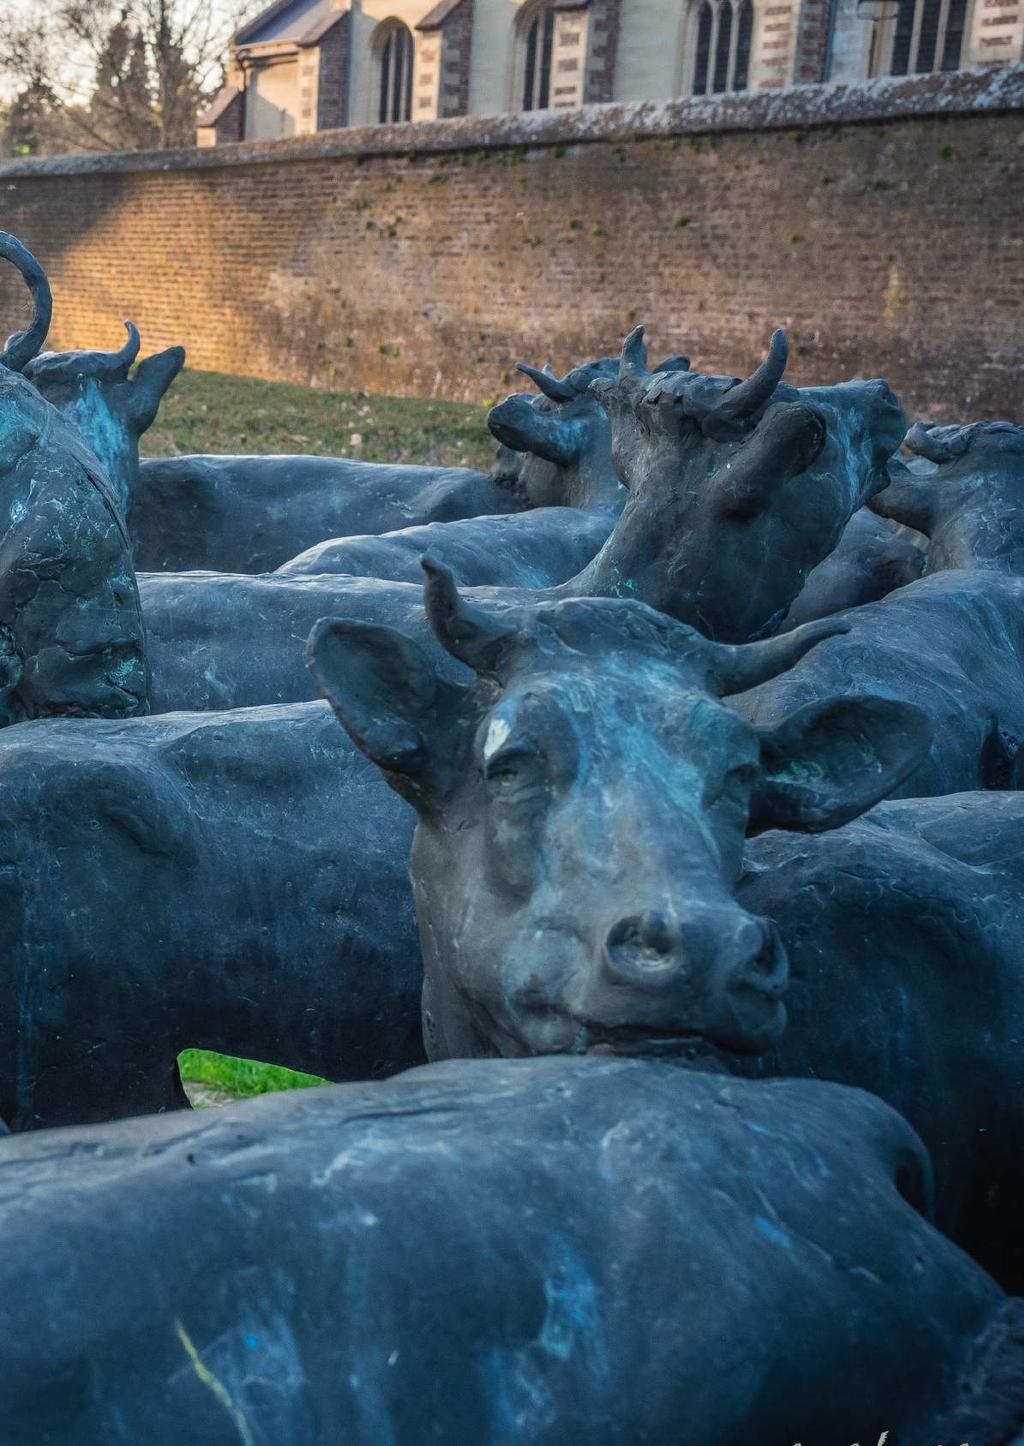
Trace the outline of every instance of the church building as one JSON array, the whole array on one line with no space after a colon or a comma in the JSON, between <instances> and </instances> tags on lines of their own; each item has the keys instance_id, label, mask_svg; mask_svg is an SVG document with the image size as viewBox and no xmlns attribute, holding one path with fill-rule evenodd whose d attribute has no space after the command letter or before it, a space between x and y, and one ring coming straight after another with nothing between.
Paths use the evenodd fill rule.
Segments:
<instances>
[{"instance_id":1,"label":"church building","mask_svg":"<svg viewBox=\"0 0 1024 1446\"><path fill-rule=\"evenodd\" d=\"M331 128L546 109L606 101L634 102L720 94L807 82L846 81L1020 63L1024 36L1024 0L276 0L233 38L226 86L199 121L199 145L304 135Z\"/></svg>"}]
</instances>

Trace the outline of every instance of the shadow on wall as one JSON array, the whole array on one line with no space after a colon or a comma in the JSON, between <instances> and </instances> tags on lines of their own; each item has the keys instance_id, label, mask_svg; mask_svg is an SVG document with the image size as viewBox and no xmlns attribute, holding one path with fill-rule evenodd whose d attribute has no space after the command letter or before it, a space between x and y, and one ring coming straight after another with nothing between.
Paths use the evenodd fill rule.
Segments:
<instances>
[{"instance_id":1,"label":"shadow on wall","mask_svg":"<svg viewBox=\"0 0 1024 1446\"><path fill-rule=\"evenodd\" d=\"M148 350L184 343L194 367L345 390L493 402L515 386L514 362L552 360L560 369L615 346L636 321L648 323L654 349L689 353L700 369L747 376L762 357L774 324L789 331L795 383L814 384L856 375L887 376L910 411L933 420L1013 416L1019 405L1020 343L1013 321L1020 152L1011 93L1002 112L881 115L870 124L794 124L808 86L780 100L787 125L640 136L626 106L539 117L533 130L520 116L432 123L427 135L448 137L462 149L429 153L363 149L367 133L356 130L291 142L277 155L183 153L159 164L119 158L8 168L3 221L36 252L52 277L55 300L52 346L118 346L122 318L136 319ZM0 317L13 328L24 315L24 297L0 274ZM745 117L769 103L760 95L726 102ZM940 84L959 92L982 83L965 72ZM268 124L280 108L266 95Z\"/></svg>"}]
</instances>

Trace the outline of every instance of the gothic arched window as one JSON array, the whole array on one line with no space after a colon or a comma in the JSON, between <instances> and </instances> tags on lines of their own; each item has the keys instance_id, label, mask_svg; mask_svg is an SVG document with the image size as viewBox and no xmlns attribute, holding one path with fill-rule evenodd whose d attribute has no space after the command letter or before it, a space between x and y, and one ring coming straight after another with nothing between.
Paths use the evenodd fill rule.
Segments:
<instances>
[{"instance_id":1,"label":"gothic arched window","mask_svg":"<svg viewBox=\"0 0 1024 1446\"><path fill-rule=\"evenodd\" d=\"M410 121L412 113L412 97L414 44L412 34L402 22L392 19L382 23L375 32L373 46L376 63L378 91L378 121L382 123Z\"/></svg>"},{"instance_id":2,"label":"gothic arched window","mask_svg":"<svg viewBox=\"0 0 1024 1446\"><path fill-rule=\"evenodd\" d=\"M968 0L898 0L893 11L873 21L874 29L871 39L869 69L871 75L908 75L960 69L967 21Z\"/></svg>"},{"instance_id":3,"label":"gothic arched window","mask_svg":"<svg viewBox=\"0 0 1024 1446\"><path fill-rule=\"evenodd\" d=\"M521 95L521 108L525 111L547 109L550 102L552 59L555 14L551 3L529 6L522 15L519 26L523 83Z\"/></svg>"},{"instance_id":4,"label":"gothic arched window","mask_svg":"<svg viewBox=\"0 0 1024 1446\"><path fill-rule=\"evenodd\" d=\"M754 17L752 0L701 0L692 31L694 50L692 92L695 96L745 90L748 84Z\"/></svg>"}]
</instances>

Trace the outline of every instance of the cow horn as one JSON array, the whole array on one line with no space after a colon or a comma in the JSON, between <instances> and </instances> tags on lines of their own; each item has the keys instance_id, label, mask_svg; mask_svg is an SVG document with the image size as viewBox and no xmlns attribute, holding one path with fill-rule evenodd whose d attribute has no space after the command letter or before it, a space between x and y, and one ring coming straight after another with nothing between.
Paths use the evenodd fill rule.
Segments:
<instances>
[{"instance_id":1,"label":"cow horn","mask_svg":"<svg viewBox=\"0 0 1024 1446\"><path fill-rule=\"evenodd\" d=\"M517 370L532 380L542 393L553 401L561 403L571 400L575 394L572 388L558 379L548 370L540 370L520 361L517 365Z\"/></svg>"},{"instance_id":2,"label":"cow horn","mask_svg":"<svg viewBox=\"0 0 1024 1446\"><path fill-rule=\"evenodd\" d=\"M788 358L788 343L785 331L778 329L772 335L767 358L747 379L730 388L702 420L702 431L714 440L727 440L742 430L741 424L747 421L770 400L783 376Z\"/></svg>"},{"instance_id":3,"label":"cow horn","mask_svg":"<svg viewBox=\"0 0 1024 1446\"><path fill-rule=\"evenodd\" d=\"M424 587L425 608L430 626L445 650L479 674L494 675L517 632L515 625L505 624L466 603L459 593L451 570L429 555L421 557L421 565L426 576Z\"/></svg>"},{"instance_id":4,"label":"cow horn","mask_svg":"<svg viewBox=\"0 0 1024 1446\"><path fill-rule=\"evenodd\" d=\"M909 450L927 460L937 464L947 463L962 455L966 451L970 441L970 429L966 427L962 428L952 429L952 435L948 435L951 429L941 429L945 435L940 435L919 421L906 433L905 444Z\"/></svg>"},{"instance_id":5,"label":"cow horn","mask_svg":"<svg viewBox=\"0 0 1024 1446\"><path fill-rule=\"evenodd\" d=\"M130 320L125 320L124 325L128 334L126 340L121 349L112 355L117 361L118 368L122 367L126 373L137 358L140 348L140 333L134 322Z\"/></svg>"},{"instance_id":6,"label":"cow horn","mask_svg":"<svg viewBox=\"0 0 1024 1446\"><path fill-rule=\"evenodd\" d=\"M638 325L626 337L621 348L619 366L619 376L621 380L646 374L648 355L643 339L645 329L643 325Z\"/></svg>"},{"instance_id":7,"label":"cow horn","mask_svg":"<svg viewBox=\"0 0 1024 1446\"><path fill-rule=\"evenodd\" d=\"M703 640L703 650L709 664L709 684L722 696L742 693L789 670L815 645L826 638L847 633L850 629L849 622L834 618L825 618L812 621L785 634L760 641L735 645L721 644Z\"/></svg>"},{"instance_id":8,"label":"cow horn","mask_svg":"<svg viewBox=\"0 0 1024 1446\"><path fill-rule=\"evenodd\" d=\"M82 371L94 376L114 380L124 380L137 357L140 349L140 334L134 322L125 319L124 324L128 335L125 342L119 350L112 352L94 352L79 355L79 366Z\"/></svg>"},{"instance_id":9,"label":"cow horn","mask_svg":"<svg viewBox=\"0 0 1024 1446\"><path fill-rule=\"evenodd\" d=\"M52 295L46 275L36 258L13 236L0 230L0 257L9 261L16 267L26 282L33 300L33 317L27 329L13 333L8 339L0 356L0 364L10 370L20 372L39 353L46 338L52 314Z\"/></svg>"}]
</instances>

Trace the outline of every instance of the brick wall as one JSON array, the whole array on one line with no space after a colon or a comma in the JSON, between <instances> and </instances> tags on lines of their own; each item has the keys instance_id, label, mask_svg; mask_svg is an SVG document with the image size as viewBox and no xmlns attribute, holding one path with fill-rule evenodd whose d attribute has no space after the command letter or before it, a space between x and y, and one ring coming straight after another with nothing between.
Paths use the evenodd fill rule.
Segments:
<instances>
[{"instance_id":1,"label":"brick wall","mask_svg":"<svg viewBox=\"0 0 1024 1446\"><path fill-rule=\"evenodd\" d=\"M120 344L122 317L134 317L149 349L184 341L193 365L334 387L483 399L501 396L513 383L516 358L562 367L616 346L635 320L648 322L654 352L687 351L701 367L743 373L756 363L775 324L790 329L793 379L810 383L858 374L887 376L915 412L936 417L1024 416L1022 401L1022 72L1018 70L781 91L657 106L607 106L528 116L452 120L173 154L10 162L0 170L0 226L22 236L50 269L55 291L54 343L60 347ZM14 275L0 274L0 318L8 330L22 324L27 308Z\"/></svg>"}]
</instances>

